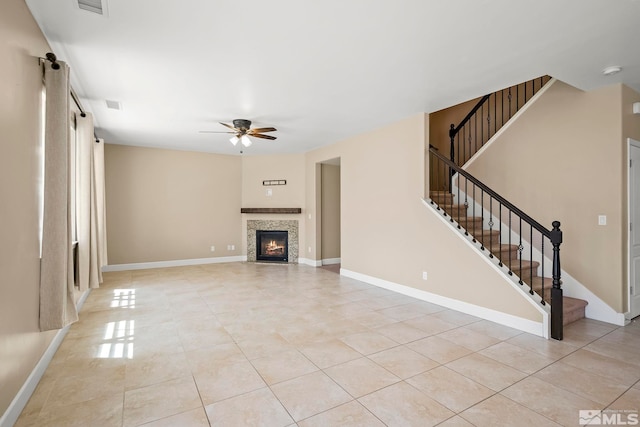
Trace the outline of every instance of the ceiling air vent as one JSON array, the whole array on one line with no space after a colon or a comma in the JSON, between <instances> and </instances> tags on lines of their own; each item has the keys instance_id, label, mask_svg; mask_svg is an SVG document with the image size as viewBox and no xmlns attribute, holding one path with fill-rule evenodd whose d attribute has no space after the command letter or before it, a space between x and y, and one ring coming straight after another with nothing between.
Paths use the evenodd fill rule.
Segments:
<instances>
[{"instance_id":1,"label":"ceiling air vent","mask_svg":"<svg viewBox=\"0 0 640 427\"><path fill-rule=\"evenodd\" d=\"M121 110L121 105L119 101L110 100L106 100L106 102L107 108L117 110Z\"/></svg>"},{"instance_id":2,"label":"ceiling air vent","mask_svg":"<svg viewBox=\"0 0 640 427\"><path fill-rule=\"evenodd\" d=\"M78 0L78 4L79 8L87 11L95 13L100 15L104 15L102 0Z\"/></svg>"}]
</instances>

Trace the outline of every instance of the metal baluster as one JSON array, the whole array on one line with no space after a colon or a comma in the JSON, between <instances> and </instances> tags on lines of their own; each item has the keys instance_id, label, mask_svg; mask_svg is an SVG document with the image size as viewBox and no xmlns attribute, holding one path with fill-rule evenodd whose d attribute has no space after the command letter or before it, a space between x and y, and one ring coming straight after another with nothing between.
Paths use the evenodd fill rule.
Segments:
<instances>
[{"instance_id":1,"label":"metal baluster","mask_svg":"<svg viewBox=\"0 0 640 427\"><path fill-rule=\"evenodd\" d=\"M477 112L474 116L474 145L475 151L473 152L477 152L478 150L478 145L477 147L478 142L477 127L477 121L478 117Z\"/></svg>"},{"instance_id":2,"label":"metal baluster","mask_svg":"<svg viewBox=\"0 0 640 427\"><path fill-rule=\"evenodd\" d=\"M481 131L481 138L483 142L484 140L484 103L481 108L481 115L480 119Z\"/></svg>"},{"instance_id":3,"label":"metal baluster","mask_svg":"<svg viewBox=\"0 0 640 427\"><path fill-rule=\"evenodd\" d=\"M541 232L541 288L541 304L544 305L546 304L545 299L545 264L544 247L545 237Z\"/></svg>"},{"instance_id":4,"label":"metal baluster","mask_svg":"<svg viewBox=\"0 0 640 427\"><path fill-rule=\"evenodd\" d=\"M481 213L482 224L484 224L484 190L481 189L481 201L480 205ZM481 231L481 239L482 237L481 246L481 250L484 250L485 248L484 228L482 226ZM475 202L474 205L474 213L473 217L475 218L476 217L475 212Z\"/></svg>"},{"instance_id":5,"label":"metal baluster","mask_svg":"<svg viewBox=\"0 0 640 427\"><path fill-rule=\"evenodd\" d=\"M488 110L487 115L487 136L486 140L488 141L490 139L491 129L491 106L489 103L487 110Z\"/></svg>"},{"instance_id":6,"label":"metal baluster","mask_svg":"<svg viewBox=\"0 0 640 427\"><path fill-rule=\"evenodd\" d=\"M462 175L458 174L457 196L457 200L460 200L460 182L461 176ZM457 216L458 220L458 229L460 229L460 219L459 215ZM453 203L453 196L452 198L452 205ZM453 220L453 215L452 217L452 222ZM452 193L453 195L453 190ZM466 178L465 179L466 181ZM453 208L452 209L453 211Z\"/></svg>"},{"instance_id":7,"label":"metal baluster","mask_svg":"<svg viewBox=\"0 0 640 427\"><path fill-rule=\"evenodd\" d=\"M500 249L500 253L499 266L502 267L503 263L502 259L504 256L502 253L502 245L501 241L502 235L502 204L503 203L499 202L499 229L498 242L498 246ZM509 258L511 253L509 248L507 253L509 254Z\"/></svg>"},{"instance_id":8,"label":"metal baluster","mask_svg":"<svg viewBox=\"0 0 640 427\"><path fill-rule=\"evenodd\" d=\"M462 129L462 138L463 154L462 159L463 159L459 165L459 166L463 166L466 162L468 158L467 156L466 147L466 137L465 139L466 133L466 124Z\"/></svg>"},{"instance_id":9,"label":"metal baluster","mask_svg":"<svg viewBox=\"0 0 640 427\"><path fill-rule=\"evenodd\" d=\"M468 205L469 207L468 198L468 179L465 179L465 200L464 204L465 208L465 215L469 214L468 213ZM468 231L466 229L465 231L465 235L469 235ZM473 239L473 243L474 242L476 241L474 235L472 235Z\"/></svg>"},{"instance_id":10,"label":"metal baluster","mask_svg":"<svg viewBox=\"0 0 640 427\"><path fill-rule=\"evenodd\" d=\"M518 249L519 255L519 272L520 270L519 279L519 284L521 285L523 284L522 277L522 264L523 258L522 260L523 250L524 248L522 244L522 219L523 218L519 217L519 245Z\"/></svg>"},{"instance_id":11,"label":"metal baluster","mask_svg":"<svg viewBox=\"0 0 640 427\"><path fill-rule=\"evenodd\" d=\"M493 125L493 131L488 139L489 140L495 134L497 127L498 120L497 117L497 96L498 95L494 96L494 106Z\"/></svg>"},{"instance_id":12,"label":"metal baluster","mask_svg":"<svg viewBox=\"0 0 640 427\"><path fill-rule=\"evenodd\" d=\"M504 126L504 89L502 89L501 92L501 127Z\"/></svg>"},{"instance_id":13,"label":"metal baluster","mask_svg":"<svg viewBox=\"0 0 640 427\"><path fill-rule=\"evenodd\" d=\"M533 226L530 225L530 262L532 263L532 267L530 270L530 278L529 282L530 288L530 294L532 295L534 294L533 287Z\"/></svg>"},{"instance_id":14,"label":"metal baluster","mask_svg":"<svg viewBox=\"0 0 640 427\"><path fill-rule=\"evenodd\" d=\"M511 233L513 229L511 226L511 214L512 212L510 208L509 211L509 247L511 247ZM512 254L510 250L509 253L509 275L512 276L513 274L513 268L511 267L513 264L513 259L511 256Z\"/></svg>"},{"instance_id":15,"label":"metal baluster","mask_svg":"<svg viewBox=\"0 0 640 427\"><path fill-rule=\"evenodd\" d=\"M493 247L493 236L492 234L494 222L493 224L493 212L492 207L493 197L490 197L489 202L490 207L489 212L490 216L488 224L489 226L489 254L490 258L493 258L494 256L492 251Z\"/></svg>"}]
</instances>

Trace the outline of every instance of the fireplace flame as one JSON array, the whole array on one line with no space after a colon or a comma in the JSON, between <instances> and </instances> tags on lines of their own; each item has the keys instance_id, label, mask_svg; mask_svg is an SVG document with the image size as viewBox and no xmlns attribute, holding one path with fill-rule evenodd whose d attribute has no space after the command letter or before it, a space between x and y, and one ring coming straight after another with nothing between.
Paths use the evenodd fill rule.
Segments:
<instances>
[{"instance_id":1,"label":"fireplace flame","mask_svg":"<svg viewBox=\"0 0 640 427\"><path fill-rule=\"evenodd\" d=\"M281 248L282 248L282 246L278 246L277 242L273 240L271 240L267 245L267 249L270 250L275 250Z\"/></svg>"}]
</instances>

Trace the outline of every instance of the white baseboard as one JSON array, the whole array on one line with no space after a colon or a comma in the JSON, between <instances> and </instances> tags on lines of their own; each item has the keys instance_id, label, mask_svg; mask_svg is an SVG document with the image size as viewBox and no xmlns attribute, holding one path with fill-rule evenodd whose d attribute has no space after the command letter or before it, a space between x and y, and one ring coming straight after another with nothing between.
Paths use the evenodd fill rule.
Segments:
<instances>
[{"instance_id":1,"label":"white baseboard","mask_svg":"<svg viewBox=\"0 0 640 427\"><path fill-rule=\"evenodd\" d=\"M340 274L366 283L396 292L418 299L439 305L451 309L523 331L546 338L548 338L548 333L549 327L543 322L537 322L483 307L435 294L403 285L344 269L340 269Z\"/></svg>"},{"instance_id":2,"label":"white baseboard","mask_svg":"<svg viewBox=\"0 0 640 427\"><path fill-rule=\"evenodd\" d=\"M331 265L340 264L341 262L341 258L329 258L325 259L322 259L321 262L322 265Z\"/></svg>"},{"instance_id":3,"label":"white baseboard","mask_svg":"<svg viewBox=\"0 0 640 427\"><path fill-rule=\"evenodd\" d=\"M322 266L322 261L320 260L315 260L304 258L298 258L298 263L315 267L319 267Z\"/></svg>"},{"instance_id":4,"label":"white baseboard","mask_svg":"<svg viewBox=\"0 0 640 427\"><path fill-rule=\"evenodd\" d=\"M12 427L17 421L32 395L68 331L71 325L67 326L59 330L56 334L40 359L14 398L5 412L0 419L0 427ZM88 289L79 299L77 305L77 309L79 312L92 289Z\"/></svg>"},{"instance_id":5,"label":"white baseboard","mask_svg":"<svg viewBox=\"0 0 640 427\"><path fill-rule=\"evenodd\" d=\"M227 257L203 258L195 259L173 260L169 261L147 262L142 263L120 264L104 266L102 269L103 272L107 272L133 270L161 268L196 265L222 263L237 262L242 262L247 260L247 256L231 256Z\"/></svg>"}]
</instances>

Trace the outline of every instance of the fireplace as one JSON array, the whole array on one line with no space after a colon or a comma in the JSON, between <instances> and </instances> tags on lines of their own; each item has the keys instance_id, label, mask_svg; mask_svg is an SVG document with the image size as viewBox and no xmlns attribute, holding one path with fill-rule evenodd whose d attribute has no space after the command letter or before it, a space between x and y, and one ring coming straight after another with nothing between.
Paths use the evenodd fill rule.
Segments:
<instances>
[{"instance_id":1,"label":"fireplace","mask_svg":"<svg viewBox=\"0 0 640 427\"><path fill-rule=\"evenodd\" d=\"M246 225L247 262L262 262L257 257L259 250L259 242L257 236L257 231L287 231L287 261L274 261L285 263L298 263L299 253L298 220L290 220L260 219L256 220L248 219Z\"/></svg>"},{"instance_id":2,"label":"fireplace","mask_svg":"<svg viewBox=\"0 0 640 427\"><path fill-rule=\"evenodd\" d=\"M288 262L288 231L270 230L256 230L256 261L281 262Z\"/></svg>"}]
</instances>

